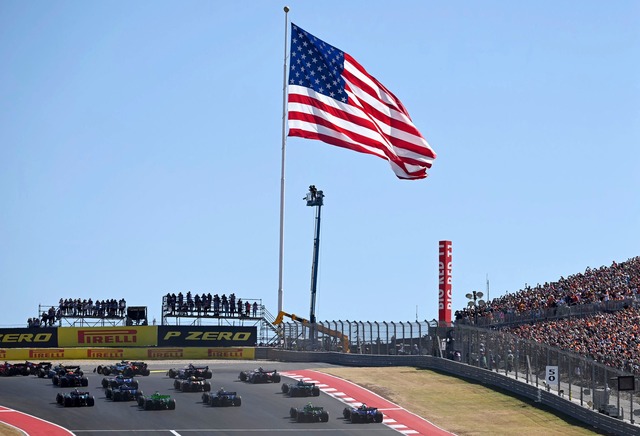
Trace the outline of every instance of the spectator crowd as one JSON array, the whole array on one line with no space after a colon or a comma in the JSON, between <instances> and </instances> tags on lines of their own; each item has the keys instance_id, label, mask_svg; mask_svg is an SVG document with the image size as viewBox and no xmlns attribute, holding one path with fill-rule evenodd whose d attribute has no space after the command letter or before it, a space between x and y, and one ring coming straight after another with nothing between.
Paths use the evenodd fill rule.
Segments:
<instances>
[{"instance_id":1,"label":"spectator crowd","mask_svg":"<svg viewBox=\"0 0 640 436\"><path fill-rule=\"evenodd\" d=\"M126 311L126 301L123 297L119 300L113 299L92 300L94 299L67 298L67 299L60 298L57 308L53 305L47 310L42 312L40 316L27 319L28 327L41 327L52 326L59 320L66 317L75 318L85 317L104 318L124 318Z\"/></svg>"},{"instance_id":2,"label":"spectator crowd","mask_svg":"<svg viewBox=\"0 0 640 436\"><path fill-rule=\"evenodd\" d=\"M467 308L455 312L455 319L459 321L487 317L495 320L504 315L535 313L564 306L570 306L588 304L594 304L631 298L636 298L640 284L640 255L620 263L614 261L610 267L586 268L586 272L559 278L557 282L547 282L542 285L538 284L534 287L528 286L517 292L493 299L482 306Z\"/></svg>"},{"instance_id":3,"label":"spectator crowd","mask_svg":"<svg viewBox=\"0 0 640 436\"><path fill-rule=\"evenodd\" d=\"M456 320L465 323L473 323L477 320L494 322L478 322L478 325L497 324L508 315L535 314L529 320L536 319L535 313L552 312L563 307L590 304L597 310L584 316L560 316L555 319L529 322L514 326L501 328L501 330L519 337L574 352L603 364L640 375L640 297L637 292L640 285L640 257L633 257L624 262L613 262L609 267L586 268L585 272L560 278L558 281L532 287L527 286L517 292L493 299L482 306L468 308L455 312ZM620 301L619 310L608 310L612 305L605 303Z\"/></svg>"},{"instance_id":4,"label":"spectator crowd","mask_svg":"<svg viewBox=\"0 0 640 436\"><path fill-rule=\"evenodd\" d=\"M210 316L217 317L221 316L228 317L258 317L259 306L256 301L251 302L237 298L234 293L220 296L216 294L212 296L210 293L200 295L196 293L194 296L189 290L185 295L181 291L177 295L174 293L168 293L163 300L163 314L171 316Z\"/></svg>"},{"instance_id":5,"label":"spectator crowd","mask_svg":"<svg viewBox=\"0 0 640 436\"><path fill-rule=\"evenodd\" d=\"M630 306L622 310L611 313L604 312L581 318L576 317L564 319L526 324L505 329L509 333L525 339L531 340L574 352L606 365L640 375L640 309Z\"/></svg>"}]
</instances>

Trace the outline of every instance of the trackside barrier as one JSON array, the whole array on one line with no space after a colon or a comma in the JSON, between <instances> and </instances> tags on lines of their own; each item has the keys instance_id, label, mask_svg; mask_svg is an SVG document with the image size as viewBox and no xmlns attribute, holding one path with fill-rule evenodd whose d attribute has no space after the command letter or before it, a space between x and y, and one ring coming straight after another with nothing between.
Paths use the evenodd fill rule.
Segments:
<instances>
[{"instance_id":1,"label":"trackside barrier","mask_svg":"<svg viewBox=\"0 0 640 436\"><path fill-rule=\"evenodd\" d=\"M508 391L537 403L551 408L607 433L622 436L636 435L640 436L640 427L629 422L613 418L581 406L557 394L512 378L499 373L447 359L430 356L409 356L365 355L348 354L336 352L299 352L275 349L257 349L256 356L266 355L266 359L287 362L321 362L346 366L371 367L396 366L406 366L439 371L459 377L476 381L480 383Z\"/></svg>"},{"instance_id":2,"label":"trackside barrier","mask_svg":"<svg viewBox=\"0 0 640 436\"><path fill-rule=\"evenodd\" d=\"M123 347L121 348L34 348L12 349L0 349L0 360L23 361L28 361L42 360L42 361L99 359L134 360L194 359L227 359L250 360L255 359L255 348L251 347L171 347L131 348Z\"/></svg>"},{"instance_id":3,"label":"trackside barrier","mask_svg":"<svg viewBox=\"0 0 640 436\"><path fill-rule=\"evenodd\" d=\"M21 329L17 328L5 329L0 329L0 349L23 348L56 348L65 349L81 347L97 348L156 347L180 348L189 347L254 347L257 343L257 326L239 326L229 325L227 326L156 326L84 327L34 328Z\"/></svg>"}]
</instances>

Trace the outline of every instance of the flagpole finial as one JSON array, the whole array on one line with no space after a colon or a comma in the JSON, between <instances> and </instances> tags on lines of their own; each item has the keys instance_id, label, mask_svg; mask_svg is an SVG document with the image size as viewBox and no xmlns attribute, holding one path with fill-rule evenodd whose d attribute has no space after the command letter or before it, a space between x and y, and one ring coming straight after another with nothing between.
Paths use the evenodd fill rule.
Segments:
<instances>
[{"instance_id":1,"label":"flagpole finial","mask_svg":"<svg viewBox=\"0 0 640 436\"><path fill-rule=\"evenodd\" d=\"M285 13L288 13L290 10L291 9L287 6L283 6L285 7L283 8Z\"/></svg>"}]
</instances>

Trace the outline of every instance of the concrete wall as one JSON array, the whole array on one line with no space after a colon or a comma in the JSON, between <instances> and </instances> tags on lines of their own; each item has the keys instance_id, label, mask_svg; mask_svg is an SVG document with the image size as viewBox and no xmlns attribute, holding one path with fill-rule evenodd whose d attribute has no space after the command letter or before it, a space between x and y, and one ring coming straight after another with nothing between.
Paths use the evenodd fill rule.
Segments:
<instances>
[{"instance_id":1,"label":"concrete wall","mask_svg":"<svg viewBox=\"0 0 640 436\"><path fill-rule=\"evenodd\" d=\"M329 352L299 352L268 348L257 348L255 358L291 362L324 362L338 365L363 367L400 366L407 366L440 371L445 373L479 382L490 387L499 388L549 407L578 420L603 432L616 435L640 435L640 427L625 421L613 418L582 406L556 394L518 380L484 369L445 359L429 356L410 356L364 355Z\"/></svg>"}]
</instances>

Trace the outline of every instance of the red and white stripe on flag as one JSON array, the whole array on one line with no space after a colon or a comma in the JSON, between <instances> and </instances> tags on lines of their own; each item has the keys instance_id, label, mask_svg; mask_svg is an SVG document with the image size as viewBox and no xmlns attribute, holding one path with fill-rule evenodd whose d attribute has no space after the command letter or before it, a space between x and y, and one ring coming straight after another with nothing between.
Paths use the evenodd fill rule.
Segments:
<instances>
[{"instance_id":1,"label":"red and white stripe on flag","mask_svg":"<svg viewBox=\"0 0 640 436\"><path fill-rule=\"evenodd\" d=\"M291 64L288 89L288 117L289 135L318 140L363 153L373 154L388 161L397 177L403 179L421 179L427 177L427 170L431 167L436 154L415 126L399 99L371 75L349 55L338 50L296 27L292 33ZM308 49L308 44L315 44L316 50ZM302 43L304 50L298 50Z\"/></svg>"}]
</instances>

